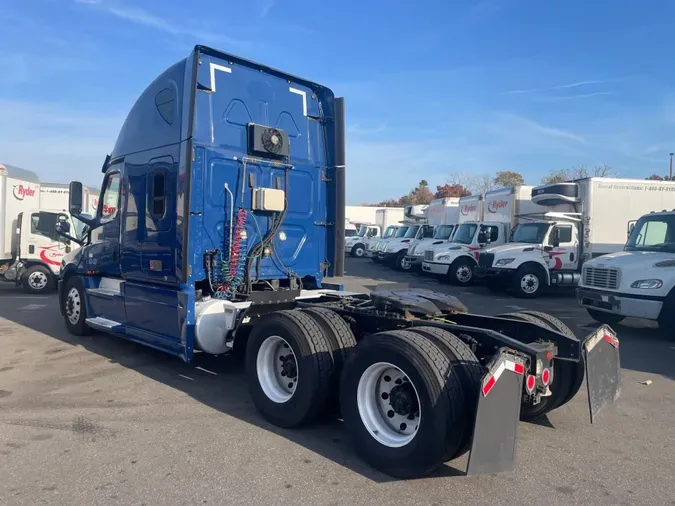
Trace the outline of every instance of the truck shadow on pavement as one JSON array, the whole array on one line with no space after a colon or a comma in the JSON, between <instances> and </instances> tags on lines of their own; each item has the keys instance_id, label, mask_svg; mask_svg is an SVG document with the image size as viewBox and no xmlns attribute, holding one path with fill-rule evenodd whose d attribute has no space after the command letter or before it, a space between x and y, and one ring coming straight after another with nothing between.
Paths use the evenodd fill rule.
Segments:
<instances>
[{"instance_id":1,"label":"truck shadow on pavement","mask_svg":"<svg viewBox=\"0 0 675 506\"><path fill-rule=\"evenodd\" d=\"M0 317L36 331L71 346L79 346L114 363L137 372L152 380L183 392L202 404L284 438L369 479L379 483L399 481L370 467L356 455L341 422L336 419L324 419L310 426L294 429L285 429L274 426L263 419L252 403L244 375L243 357L233 354L217 357L204 354L198 354L192 364L186 364L179 359L162 352L118 337L96 332L84 337L72 336L67 332L58 309L56 297L47 297L40 303L47 306L41 310L39 318L31 318L35 313L8 310L2 303L2 294L0 298ZM439 469L423 478L457 476L464 476L465 459L461 458ZM304 459L305 464L310 463L310 459Z\"/></svg>"}]
</instances>

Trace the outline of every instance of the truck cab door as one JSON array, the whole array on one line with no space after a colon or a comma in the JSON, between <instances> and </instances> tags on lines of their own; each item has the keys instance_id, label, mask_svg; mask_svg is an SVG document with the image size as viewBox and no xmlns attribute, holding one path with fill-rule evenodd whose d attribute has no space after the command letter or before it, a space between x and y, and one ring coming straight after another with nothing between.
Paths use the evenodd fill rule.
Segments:
<instances>
[{"instance_id":1,"label":"truck cab door","mask_svg":"<svg viewBox=\"0 0 675 506\"><path fill-rule=\"evenodd\" d=\"M112 167L106 174L103 187L102 197L99 203L97 214L100 218L100 225L91 231L91 239L92 245L89 251L87 260L88 270L97 272L106 277L121 277L119 252L120 248L120 215L121 175L118 168Z\"/></svg>"},{"instance_id":2,"label":"truck cab door","mask_svg":"<svg viewBox=\"0 0 675 506\"><path fill-rule=\"evenodd\" d=\"M578 239L576 231L576 227L572 224L556 224L549 234L548 243L544 248L549 257L547 261L550 270L576 270L579 261L578 256Z\"/></svg>"}]
</instances>

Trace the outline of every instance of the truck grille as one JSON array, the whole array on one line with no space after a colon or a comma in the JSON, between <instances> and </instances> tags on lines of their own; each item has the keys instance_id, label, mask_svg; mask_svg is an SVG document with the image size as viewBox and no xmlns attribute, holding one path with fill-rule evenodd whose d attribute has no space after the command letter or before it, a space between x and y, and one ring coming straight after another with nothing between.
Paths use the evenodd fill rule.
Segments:
<instances>
[{"instance_id":1,"label":"truck grille","mask_svg":"<svg viewBox=\"0 0 675 506\"><path fill-rule=\"evenodd\" d=\"M620 280L620 270L615 268L584 267L583 274L584 285L592 287L611 289L618 289Z\"/></svg>"},{"instance_id":2,"label":"truck grille","mask_svg":"<svg viewBox=\"0 0 675 506\"><path fill-rule=\"evenodd\" d=\"M434 257L434 251L432 250L426 250L424 254L424 257L425 261L433 261Z\"/></svg>"},{"instance_id":3,"label":"truck grille","mask_svg":"<svg viewBox=\"0 0 675 506\"><path fill-rule=\"evenodd\" d=\"M494 259L494 254L492 253L481 253L480 252L478 266L488 268L492 267Z\"/></svg>"}]
</instances>

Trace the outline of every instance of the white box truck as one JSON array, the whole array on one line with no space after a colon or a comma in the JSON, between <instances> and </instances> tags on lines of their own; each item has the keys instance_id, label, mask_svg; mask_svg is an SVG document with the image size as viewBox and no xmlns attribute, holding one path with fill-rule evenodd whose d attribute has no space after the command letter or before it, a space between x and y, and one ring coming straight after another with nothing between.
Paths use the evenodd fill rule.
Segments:
<instances>
[{"instance_id":1,"label":"white box truck","mask_svg":"<svg viewBox=\"0 0 675 506\"><path fill-rule=\"evenodd\" d=\"M424 258L424 252L428 249L448 242L451 238L453 233L458 225L459 215L459 204L460 198L442 198L433 200L429 205L426 212L427 220L427 224L434 227L433 236L429 238L418 239L410 243L404 260L400 265L401 270L408 271L420 269Z\"/></svg>"},{"instance_id":2,"label":"white box truck","mask_svg":"<svg viewBox=\"0 0 675 506\"><path fill-rule=\"evenodd\" d=\"M379 231L374 237L364 239L363 244L365 247L365 256L376 261L378 260L376 252L377 245L380 241L389 239L394 236L404 220L404 207L393 207L391 208L384 208L376 210L376 225Z\"/></svg>"},{"instance_id":3,"label":"white box truck","mask_svg":"<svg viewBox=\"0 0 675 506\"><path fill-rule=\"evenodd\" d=\"M626 241L628 223L655 208L672 209L675 205L675 182L605 178L587 178L576 181L538 186L532 190L532 201L542 207L543 212L526 216L529 221L519 224L514 231L511 244L487 249L479 258L479 267L475 272L486 276L487 283L494 290L508 289L516 296L529 298L539 296L546 288L562 286L575 287L580 281L583 264L596 257L622 251Z\"/></svg>"},{"instance_id":4,"label":"white box truck","mask_svg":"<svg viewBox=\"0 0 675 506\"><path fill-rule=\"evenodd\" d=\"M435 249L425 253L424 271L447 279L450 283L461 286L471 284L474 279L474 269L477 265L480 253L490 245L504 244L509 241L511 229L516 225L520 213L530 212L536 207L531 201L531 186L517 186L493 190L485 194L481 204L470 201L460 203L460 217L462 221L450 244L442 250ZM473 218L480 207L479 220L474 221L465 218Z\"/></svg>"},{"instance_id":5,"label":"white box truck","mask_svg":"<svg viewBox=\"0 0 675 506\"><path fill-rule=\"evenodd\" d=\"M78 246L56 233L56 226L59 221L68 221L73 231L78 229L77 225L66 209L68 205L68 197L67 186L47 183L41 184L37 174L8 164L0 164L0 281L11 282L31 293L42 293L55 288L63 256Z\"/></svg>"}]
</instances>

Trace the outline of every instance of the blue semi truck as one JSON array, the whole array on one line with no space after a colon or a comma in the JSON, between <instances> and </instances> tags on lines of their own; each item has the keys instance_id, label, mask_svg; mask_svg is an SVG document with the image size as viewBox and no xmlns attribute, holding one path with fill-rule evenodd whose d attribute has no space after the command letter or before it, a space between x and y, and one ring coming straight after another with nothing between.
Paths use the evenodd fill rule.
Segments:
<instances>
[{"instance_id":1,"label":"blue semi truck","mask_svg":"<svg viewBox=\"0 0 675 506\"><path fill-rule=\"evenodd\" d=\"M70 183L70 212L85 225L85 233L73 238L67 223L60 224L58 232L83 246L63 259L59 282L59 300L66 327L77 337L96 329L173 354L187 362L198 361L201 354L221 355L242 350L251 397L262 416L277 426L289 428L310 424L327 415L342 419L359 455L377 469L397 478L417 477L469 451L468 475L513 469L518 420L539 417L572 399L587 378L591 419L619 396L619 344L612 329L603 325L580 340L560 321L543 313L525 311L497 316L474 315L454 296L385 285L368 294L345 291L330 278L344 274L345 171L344 102L325 86L203 46L197 46L189 55L156 78L138 98L102 168L103 183L96 215L83 214L82 183Z\"/></svg>"}]
</instances>

